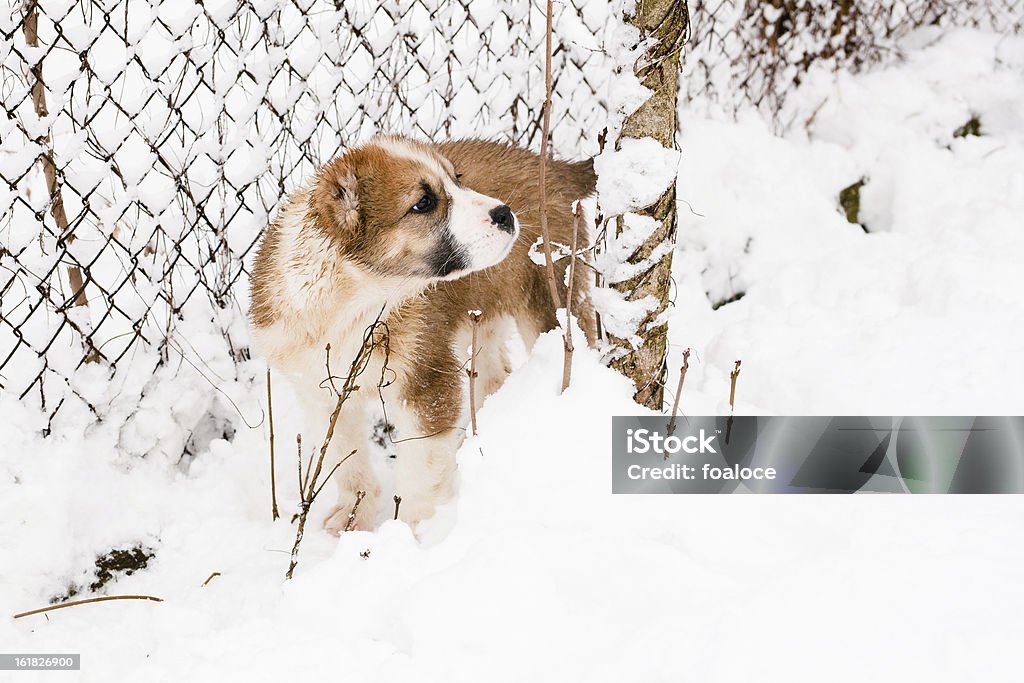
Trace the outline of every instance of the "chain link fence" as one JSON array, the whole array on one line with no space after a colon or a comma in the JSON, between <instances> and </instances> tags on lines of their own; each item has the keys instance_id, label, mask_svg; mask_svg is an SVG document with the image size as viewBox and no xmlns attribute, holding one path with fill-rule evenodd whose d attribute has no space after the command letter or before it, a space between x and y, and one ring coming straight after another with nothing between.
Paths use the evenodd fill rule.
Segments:
<instances>
[{"instance_id":1,"label":"chain link fence","mask_svg":"<svg viewBox=\"0 0 1024 683\"><path fill-rule=\"evenodd\" d=\"M9 9L0 16L0 390L37 403L53 419L68 402L87 408L92 419L125 419L144 407L155 383L191 365L211 384L230 380L246 356L247 262L282 195L345 147L384 130L434 138L482 135L538 147L543 83L544 2L531 0L495 3L478 0L225 0L192 3L181 0L7 0ZM893 53L898 38L919 25L971 25L1007 32L1020 32L1023 4L1012 0L968 1L691 0L692 34L687 51L683 96L731 112L750 104L777 118L784 110L785 96L814 62L856 69ZM572 158L595 154L605 119L605 87L616 63L602 48L617 23L606 0L567 0L556 3L552 139L555 151Z\"/></svg>"},{"instance_id":2,"label":"chain link fence","mask_svg":"<svg viewBox=\"0 0 1024 683\"><path fill-rule=\"evenodd\" d=\"M689 0L693 30L686 56L683 96L705 110L735 115L743 107L756 107L782 131L795 122L786 106L786 96L799 86L804 76L812 66L855 71L872 64L899 57L898 41L912 31L927 26L945 28L960 26L1018 35L1024 26L1024 2L1013 0L727 0Z\"/></svg>"},{"instance_id":3,"label":"chain link fence","mask_svg":"<svg viewBox=\"0 0 1024 683\"><path fill-rule=\"evenodd\" d=\"M0 125L0 387L43 407L52 416L66 400L75 399L100 418L111 396L96 388L132 364L135 377L121 388L141 398L155 369L176 361L207 365L210 355L224 355L236 362L246 358L247 261L281 196L343 148L379 132L400 132L433 139L484 135L537 147L543 89L544 16L542 3L414 0L326 2L322 0L189 2L27 0L0 14L0 84L4 113ZM609 71L600 44L608 19L604 0L557 5L553 137L555 149L576 156L596 153L594 132L603 122L601 86ZM220 339L214 345L193 343L204 328Z\"/></svg>"}]
</instances>

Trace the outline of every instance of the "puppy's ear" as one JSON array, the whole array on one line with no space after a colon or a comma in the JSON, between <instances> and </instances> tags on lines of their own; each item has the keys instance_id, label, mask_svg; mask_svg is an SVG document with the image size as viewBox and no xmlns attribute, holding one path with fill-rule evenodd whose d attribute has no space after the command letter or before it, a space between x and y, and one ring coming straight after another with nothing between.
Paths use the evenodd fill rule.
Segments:
<instances>
[{"instance_id":1,"label":"puppy's ear","mask_svg":"<svg viewBox=\"0 0 1024 683\"><path fill-rule=\"evenodd\" d=\"M346 212L357 211L359 206L358 187L358 182L354 170L348 165L337 171L333 180L333 187L337 200Z\"/></svg>"},{"instance_id":2,"label":"puppy's ear","mask_svg":"<svg viewBox=\"0 0 1024 683\"><path fill-rule=\"evenodd\" d=\"M359 184L355 164L345 157L339 157L322 167L317 177L316 186L313 191L310 203L321 229L334 236L343 238L356 234L359 229Z\"/></svg>"}]
</instances>

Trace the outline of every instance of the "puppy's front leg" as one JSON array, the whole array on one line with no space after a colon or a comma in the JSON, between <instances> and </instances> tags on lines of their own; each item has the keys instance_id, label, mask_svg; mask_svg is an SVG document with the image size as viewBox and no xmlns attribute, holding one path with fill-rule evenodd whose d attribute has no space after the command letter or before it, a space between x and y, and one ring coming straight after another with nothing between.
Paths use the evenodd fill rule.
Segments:
<instances>
[{"instance_id":1,"label":"puppy's front leg","mask_svg":"<svg viewBox=\"0 0 1024 683\"><path fill-rule=\"evenodd\" d=\"M465 435L461 421L464 411L463 372L452 353L437 354L416 364L395 392L395 400L386 402L388 417L395 426L396 460L396 494L401 497L398 517L411 525L433 516L438 504L451 499L456 465L455 454Z\"/></svg>"},{"instance_id":2,"label":"puppy's front leg","mask_svg":"<svg viewBox=\"0 0 1024 683\"><path fill-rule=\"evenodd\" d=\"M343 407L337 422L324 467L326 475L335 464L344 460L333 476L339 488L337 504L324 523L326 529L339 535L350 526L352 530L370 530L374 528L380 497L380 486L372 469L369 457L368 422L368 404L361 395L353 394ZM350 515L355 507L360 490L365 494L359 503L354 520L349 526Z\"/></svg>"},{"instance_id":3,"label":"puppy's front leg","mask_svg":"<svg viewBox=\"0 0 1024 683\"><path fill-rule=\"evenodd\" d=\"M450 499L453 494L453 483L456 466L455 455L464 435L463 430L450 430L442 434L399 444L397 453L396 490L401 499L399 507L399 518L411 525L433 516L437 505Z\"/></svg>"}]
</instances>

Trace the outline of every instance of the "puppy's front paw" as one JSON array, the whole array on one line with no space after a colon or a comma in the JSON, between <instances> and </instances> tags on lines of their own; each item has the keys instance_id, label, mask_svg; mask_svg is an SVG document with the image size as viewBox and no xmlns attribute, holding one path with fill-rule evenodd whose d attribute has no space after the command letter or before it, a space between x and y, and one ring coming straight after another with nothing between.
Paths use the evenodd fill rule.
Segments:
<instances>
[{"instance_id":1,"label":"puppy's front paw","mask_svg":"<svg viewBox=\"0 0 1024 683\"><path fill-rule=\"evenodd\" d=\"M431 518L436 511L436 507L433 501L428 499L408 498L403 498L399 506L398 513L398 518L410 526L415 527L421 521Z\"/></svg>"},{"instance_id":2,"label":"puppy's front paw","mask_svg":"<svg viewBox=\"0 0 1024 683\"><path fill-rule=\"evenodd\" d=\"M378 492L361 492L354 493L344 492L341 496L338 504L324 522L324 529L335 535L339 535L345 531L364 530L369 531L375 528Z\"/></svg>"}]
</instances>

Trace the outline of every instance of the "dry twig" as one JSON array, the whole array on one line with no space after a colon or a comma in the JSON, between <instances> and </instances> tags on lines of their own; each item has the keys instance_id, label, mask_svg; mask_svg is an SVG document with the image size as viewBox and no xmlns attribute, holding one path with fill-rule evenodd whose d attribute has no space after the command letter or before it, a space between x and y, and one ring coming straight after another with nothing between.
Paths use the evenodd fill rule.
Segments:
<instances>
[{"instance_id":1,"label":"dry twig","mask_svg":"<svg viewBox=\"0 0 1024 683\"><path fill-rule=\"evenodd\" d=\"M345 531L352 531L355 527L356 520L358 509L366 495L365 491L361 490L357 491L356 498L352 509L349 514L347 522L346 521Z\"/></svg>"},{"instance_id":2,"label":"dry twig","mask_svg":"<svg viewBox=\"0 0 1024 683\"><path fill-rule=\"evenodd\" d=\"M734 404L737 380L740 373L741 360L736 360L734 368L730 375L731 382L729 400L731 414L734 411Z\"/></svg>"},{"instance_id":3,"label":"dry twig","mask_svg":"<svg viewBox=\"0 0 1024 683\"><path fill-rule=\"evenodd\" d=\"M564 349L562 384L562 393L568 388L571 379L572 363L574 349L572 335L572 311L573 289L578 243L578 235L582 211L581 203L577 200L573 204L573 227L572 242L568 269L566 303L566 327L563 335Z\"/></svg>"},{"instance_id":4,"label":"dry twig","mask_svg":"<svg viewBox=\"0 0 1024 683\"><path fill-rule=\"evenodd\" d=\"M272 497L272 518L276 521L279 517L278 505L276 495L275 454L275 444L271 376L271 372L268 366L266 376L268 409L269 419L269 438L270 460L271 489Z\"/></svg>"},{"instance_id":5,"label":"dry twig","mask_svg":"<svg viewBox=\"0 0 1024 683\"><path fill-rule=\"evenodd\" d=\"M145 600L159 602L163 602L162 598L145 595L122 595L120 596L103 596L80 600L66 602L16 614L12 617L15 619L75 606L108 601L121 600Z\"/></svg>"},{"instance_id":6,"label":"dry twig","mask_svg":"<svg viewBox=\"0 0 1024 683\"><path fill-rule=\"evenodd\" d=\"M301 438L297 438L298 450L300 498L300 508L296 538L291 551L291 559L285 578L292 579L298 560L298 555L309 511L325 485L342 465L355 454L357 450L352 450L333 467L321 481L321 475L329 447L332 441L340 412L352 393L358 389L357 380L366 369L375 350L382 345L387 349L388 337L387 325L380 320L384 310L366 330L361 344L345 378L340 390L335 384L330 364L330 344L326 346L327 362L327 381L337 394L337 400L329 420L327 431L314 464L312 452L304 477L302 471ZM365 492L361 492L350 516L351 522ZM381 382L388 366L385 358Z\"/></svg>"},{"instance_id":7,"label":"dry twig","mask_svg":"<svg viewBox=\"0 0 1024 683\"><path fill-rule=\"evenodd\" d=\"M671 435L675 432L676 420L680 404L681 396L685 379L689 364L689 357L692 349L688 348L683 353L683 361L680 370L680 376L673 404L672 415L668 427L668 434Z\"/></svg>"},{"instance_id":8,"label":"dry twig","mask_svg":"<svg viewBox=\"0 0 1024 683\"><path fill-rule=\"evenodd\" d=\"M467 371L469 379L469 397L472 435L476 436L478 432L477 428L476 409L476 380L478 376L476 369L477 343L477 334L478 324L482 316L482 312L478 310L467 311L471 321L471 331L470 366Z\"/></svg>"},{"instance_id":9,"label":"dry twig","mask_svg":"<svg viewBox=\"0 0 1024 683\"><path fill-rule=\"evenodd\" d=\"M298 478L300 493L305 489L305 484L303 479L302 460L302 437L300 432L296 436L297 455L298 473ZM293 517L293 522L295 521Z\"/></svg>"},{"instance_id":10,"label":"dry twig","mask_svg":"<svg viewBox=\"0 0 1024 683\"><path fill-rule=\"evenodd\" d=\"M551 299L555 310L562 307L558 292L554 264L552 256L547 216L546 175L548 163L548 141L550 133L551 87L552 53L552 0L547 0L546 7L545 71L545 96L543 108L543 117L540 156L541 160L539 180L540 190L540 225L547 276Z\"/></svg>"}]
</instances>

